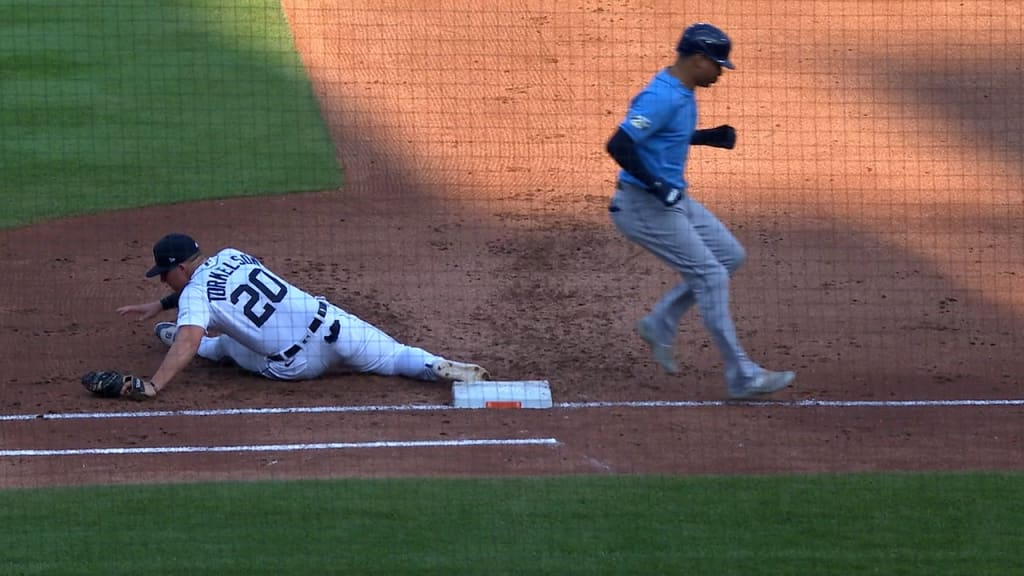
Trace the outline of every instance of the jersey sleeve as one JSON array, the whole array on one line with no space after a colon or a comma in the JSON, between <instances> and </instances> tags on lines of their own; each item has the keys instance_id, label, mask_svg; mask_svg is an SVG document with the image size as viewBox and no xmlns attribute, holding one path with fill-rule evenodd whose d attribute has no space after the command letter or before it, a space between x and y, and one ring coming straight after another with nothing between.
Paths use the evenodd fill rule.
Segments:
<instances>
[{"instance_id":1,"label":"jersey sleeve","mask_svg":"<svg viewBox=\"0 0 1024 576\"><path fill-rule=\"evenodd\" d=\"M179 299L179 305L177 321L177 325L192 325L202 327L204 331L208 329L211 316L210 304L205 295L200 284L190 282L183 290Z\"/></svg>"},{"instance_id":2,"label":"jersey sleeve","mask_svg":"<svg viewBox=\"0 0 1024 576\"><path fill-rule=\"evenodd\" d=\"M664 126L670 123L677 112L679 106L670 95L663 92L656 92L648 89L639 93L633 100L620 128L630 136L634 142L639 143L651 136Z\"/></svg>"}]
</instances>

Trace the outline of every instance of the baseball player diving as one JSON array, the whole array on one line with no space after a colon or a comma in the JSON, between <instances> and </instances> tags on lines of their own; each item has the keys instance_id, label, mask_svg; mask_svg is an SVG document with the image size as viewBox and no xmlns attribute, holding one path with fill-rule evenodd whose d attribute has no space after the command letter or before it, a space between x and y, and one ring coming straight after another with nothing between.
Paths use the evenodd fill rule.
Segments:
<instances>
[{"instance_id":1,"label":"baseball player diving","mask_svg":"<svg viewBox=\"0 0 1024 576\"><path fill-rule=\"evenodd\" d=\"M185 234L169 234L158 241L153 248L155 264L145 276L158 276L174 293L150 303L124 306L117 310L120 315L136 315L140 319L152 318L164 310L177 308L177 321L156 324L156 336L170 348L156 372L148 379L110 371L86 373L81 382L91 391L105 397L125 397L140 400L157 396L196 355L215 362L231 361L243 369L276 380L299 380L315 378L334 368L385 375L397 375L427 381L473 381L489 379L488 371L478 365L450 360L416 347L404 345L379 329L322 298L312 296L281 278L256 258L231 247L204 259L197 242ZM218 336L207 335L214 330Z\"/></svg>"},{"instance_id":2,"label":"baseball player diving","mask_svg":"<svg viewBox=\"0 0 1024 576\"><path fill-rule=\"evenodd\" d=\"M722 30L708 23L696 23L685 29L678 43L676 62L658 72L633 99L623 121L607 143L606 150L621 168L609 207L611 221L624 236L649 251L679 273L683 280L663 295L650 312L635 324L638 334L650 348L655 361L669 374L680 372L672 351L681 318L695 304L723 359L728 397L738 399L775 392L789 385L795 377L794 371L767 371L749 358L739 343L729 309L729 277L746 258L742 245L712 213L690 195L684 172L690 145L704 145L732 149L736 140L735 129L727 124L708 129L696 129L697 119L696 88L708 88L718 80L725 68L735 68L729 57L732 42Z\"/></svg>"}]
</instances>

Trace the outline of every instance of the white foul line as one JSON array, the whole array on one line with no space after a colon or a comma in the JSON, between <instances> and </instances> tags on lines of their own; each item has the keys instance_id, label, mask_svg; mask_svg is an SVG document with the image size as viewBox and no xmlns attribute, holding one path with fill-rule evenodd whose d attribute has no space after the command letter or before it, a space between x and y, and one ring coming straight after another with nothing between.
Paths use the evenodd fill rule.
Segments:
<instances>
[{"instance_id":1,"label":"white foul line","mask_svg":"<svg viewBox=\"0 0 1024 576\"><path fill-rule=\"evenodd\" d=\"M958 400L916 400L894 401L846 400L818 400L808 399L788 401L732 401L728 400L585 402L566 402L553 404L552 409L633 408L701 408L731 406L789 408L806 408L810 407L837 408L865 407L882 408L957 407L991 407L1024 406L1024 399ZM401 412L465 410L442 404L405 404L394 405L244 408L228 409L142 411L132 412L56 413L30 414L0 414L0 422L11 421L85 419L146 418L163 417L208 417L240 415L254 415Z\"/></svg>"},{"instance_id":2,"label":"white foul line","mask_svg":"<svg viewBox=\"0 0 1024 576\"><path fill-rule=\"evenodd\" d=\"M446 447L491 446L552 445L558 445L556 438L532 438L530 439L475 439L440 441L391 441L290 444L225 446L186 446L78 449L46 449L34 450L28 449L0 450L0 457L58 456L101 455L173 454L192 453L284 452L297 451L375 448L421 448Z\"/></svg>"},{"instance_id":3,"label":"white foul line","mask_svg":"<svg viewBox=\"0 0 1024 576\"><path fill-rule=\"evenodd\" d=\"M917 400L895 401L841 400L832 401L807 399L787 401L753 400L685 401L645 401L623 402L571 402L558 404L554 407L575 409L584 408L605 408L620 407L639 408L662 407L710 407L733 406L772 407L869 407L892 408L921 407L1007 406L1024 406L1024 399L960 400Z\"/></svg>"},{"instance_id":4,"label":"white foul line","mask_svg":"<svg viewBox=\"0 0 1024 576\"><path fill-rule=\"evenodd\" d=\"M26 420L97 419L172 417L195 416L199 417L210 416L299 414L371 412L403 412L453 410L451 405L409 405L334 406L300 407L238 408L194 410L173 410L126 412L72 413L55 413L0 415L0 421Z\"/></svg>"}]
</instances>

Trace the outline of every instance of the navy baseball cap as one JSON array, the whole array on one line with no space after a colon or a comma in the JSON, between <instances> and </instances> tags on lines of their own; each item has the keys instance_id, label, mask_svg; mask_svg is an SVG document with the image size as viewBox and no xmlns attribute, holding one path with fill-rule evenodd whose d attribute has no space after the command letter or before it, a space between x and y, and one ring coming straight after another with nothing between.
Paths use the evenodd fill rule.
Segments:
<instances>
[{"instance_id":1,"label":"navy baseball cap","mask_svg":"<svg viewBox=\"0 0 1024 576\"><path fill-rule=\"evenodd\" d=\"M146 274L147 278L156 276L168 271L189 260L199 252L199 245L194 239L187 235L178 233L172 233L162 238L155 244L153 249L155 264Z\"/></svg>"}]
</instances>

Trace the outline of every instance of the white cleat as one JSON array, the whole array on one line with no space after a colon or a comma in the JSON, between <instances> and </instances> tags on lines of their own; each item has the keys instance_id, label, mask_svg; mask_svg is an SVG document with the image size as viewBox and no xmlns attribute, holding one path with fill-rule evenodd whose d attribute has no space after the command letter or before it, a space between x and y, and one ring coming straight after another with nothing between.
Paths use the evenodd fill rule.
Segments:
<instances>
[{"instance_id":1,"label":"white cleat","mask_svg":"<svg viewBox=\"0 0 1024 576\"><path fill-rule=\"evenodd\" d=\"M160 322L155 325L154 329L154 333L162 343L169 347L173 345L178 329L175 323L169 322Z\"/></svg>"},{"instance_id":2,"label":"white cleat","mask_svg":"<svg viewBox=\"0 0 1024 576\"><path fill-rule=\"evenodd\" d=\"M795 378L795 372L789 371L776 372L774 371L763 370L749 383L745 386L737 388L729 387L729 396L733 399L742 399L757 395L768 394L782 389L788 386Z\"/></svg>"},{"instance_id":3,"label":"white cleat","mask_svg":"<svg viewBox=\"0 0 1024 576\"><path fill-rule=\"evenodd\" d=\"M490 378L488 371L479 365L447 360L439 360L430 366L431 370L439 380L451 381L471 382L491 379Z\"/></svg>"}]
</instances>

